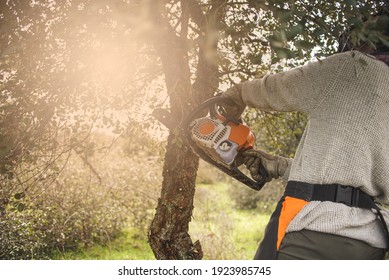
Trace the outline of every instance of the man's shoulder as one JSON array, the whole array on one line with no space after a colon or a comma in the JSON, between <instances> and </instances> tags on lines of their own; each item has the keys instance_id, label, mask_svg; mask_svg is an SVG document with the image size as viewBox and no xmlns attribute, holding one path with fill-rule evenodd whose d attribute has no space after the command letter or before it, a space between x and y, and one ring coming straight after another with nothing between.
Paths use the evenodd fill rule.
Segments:
<instances>
[{"instance_id":1,"label":"man's shoulder","mask_svg":"<svg viewBox=\"0 0 389 280\"><path fill-rule=\"evenodd\" d=\"M374 56L367 53L355 50L351 50L353 51L349 51L338 53L332 54L325 59L331 63L345 63L356 64L364 66L371 65L377 63L379 63L379 60Z\"/></svg>"}]
</instances>

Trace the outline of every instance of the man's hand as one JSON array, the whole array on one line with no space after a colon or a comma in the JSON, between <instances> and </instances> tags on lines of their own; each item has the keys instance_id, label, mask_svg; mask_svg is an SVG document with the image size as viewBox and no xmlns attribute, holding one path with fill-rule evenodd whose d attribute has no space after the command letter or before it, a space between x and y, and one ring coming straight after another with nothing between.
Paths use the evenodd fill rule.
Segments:
<instances>
[{"instance_id":1,"label":"man's hand","mask_svg":"<svg viewBox=\"0 0 389 280\"><path fill-rule=\"evenodd\" d=\"M259 170L261 163L269 175L266 180L268 182L272 180L272 179L276 179L284 176L288 168L292 161L292 159L290 159L278 156L274 156L265 152L258 150L251 149L242 152L238 161L241 164L245 164L251 175L254 180L259 181L261 177Z\"/></svg>"},{"instance_id":2,"label":"man's hand","mask_svg":"<svg viewBox=\"0 0 389 280\"><path fill-rule=\"evenodd\" d=\"M241 95L241 86L242 85L238 84L226 90L221 96L224 97L228 98L232 101L232 105L226 105L228 104L223 105L223 107L226 111L227 115L231 117L232 119L236 119L238 120L240 119L242 114L246 107L246 105L243 101Z\"/></svg>"}]
</instances>

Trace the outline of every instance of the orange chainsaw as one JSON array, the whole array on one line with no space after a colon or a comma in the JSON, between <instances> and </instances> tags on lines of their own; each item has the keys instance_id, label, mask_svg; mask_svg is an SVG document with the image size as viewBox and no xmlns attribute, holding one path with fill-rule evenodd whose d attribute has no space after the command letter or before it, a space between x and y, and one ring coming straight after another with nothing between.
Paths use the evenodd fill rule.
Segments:
<instances>
[{"instance_id":1,"label":"orange chainsaw","mask_svg":"<svg viewBox=\"0 0 389 280\"><path fill-rule=\"evenodd\" d=\"M261 164L260 171L261 178L258 182L244 174L238 167L236 162L239 155L242 151L254 148L255 136L249 127L240 120L235 120L228 116L222 105L231 104L231 99L219 96L207 100L201 104L184 119L183 124L187 137L188 142L193 151L202 159L216 167L225 173L250 187L255 190L259 190L266 184L267 172ZM206 116L202 117L197 116L206 109L208 111Z\"/></svg>"}]
</instances>

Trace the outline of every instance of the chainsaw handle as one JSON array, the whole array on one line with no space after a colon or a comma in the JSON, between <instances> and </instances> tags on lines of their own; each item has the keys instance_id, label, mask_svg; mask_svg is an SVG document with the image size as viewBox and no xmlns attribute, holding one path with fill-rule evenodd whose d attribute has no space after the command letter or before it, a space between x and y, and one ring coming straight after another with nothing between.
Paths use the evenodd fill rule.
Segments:
<instances>
[{"instance_id":1,"label":"chainsaw handle","mask_svg":"<svg viewBox=\"0 0 389 280\"><path fill-rule=\"evenodd\" d=\"M188 127L189 124L194 118L197 114L206 109L207 109L211 117L215 117L218 113L216 107L219 106L223 107L223 104L232 106L234 103L230 98L226 97L219 96L215 96L205 101L198 106L195 110L190 113L184 118L183 123L182 123L184 127ZM228 121L232 121L234 123L241 123L241 120L237 120L227 115L223 115Z\"/></svg>"},{"instance_id":2,"label":"chainsaw handle","mask_svg":"<svg viewBox=\"0 0 389 280\"><path fill-rule=\"evenodd\" d=\"M227 97L215 96L211 102L214 102L213 106L210 106L209 111L210 116L214 118L218 116L219 115L223 116L226 120L225 123L231 122L238 125L238 124L242 123L242 119L238 119L228 114L224 105L233 106L235 106L235 103L229 98ZM218 109L218 106L222 108L223 111L221 113Z\"/></svg>"},{"instance_id":3,"label":"chainsaw handle","mask_svg":"<svg viewBox=\"0 0 389 280\"><path fill-rule=\"evenodd\" d=\"M261 190L266 183L267 183L268 173L267 171L262 164L260 164L259 171L260 176L261 176L260 180L257 181L251 178L246 175L234 164L231 168L239 175L233 176L232 174L232 176L249 187L257 191Z\"/></svg>"},{"instance_id":4,"label":"chainsaw handle","mask_svg":"<svg viewBox=\"0 0 389 280\"><path fill-rule=\"evenodd\" d=\"M261 185L263 186L267 181L268 175L268 173L264 166L261 164L260 163L259 171L261 178L258 182L257 180L256 183L258 186Z\"/></svg>"}]
</instances>

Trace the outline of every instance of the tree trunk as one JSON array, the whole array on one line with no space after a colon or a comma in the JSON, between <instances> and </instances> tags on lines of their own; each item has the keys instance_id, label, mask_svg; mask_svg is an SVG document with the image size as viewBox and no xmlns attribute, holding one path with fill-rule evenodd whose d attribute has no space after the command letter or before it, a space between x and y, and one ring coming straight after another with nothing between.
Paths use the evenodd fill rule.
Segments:
<instances>
[{"instance_id":1,"label":"tree trunk","mask_svg":"<svg viewBox=\"0 0 389 280\"><path fill-rule=\"evenodd\" d=\"M163 178L161 194L149 232L149 243L157 259L201 259L203 254L199 240L193 243L188 233L189 225L192 215L196 176L199 162L198 158L186 144L184 132L179 128L174 128L169 134L163 170ZM177 36L163 18L156 15L155 18L163 28L164 32L160 33L160 40L156 40L155 46L161 58L166 84L170 99L172 117L176 120L182 120L186 113L190 112L197 104L207 98L211 97L218 87L218 78L217 65L210 63L205 57L203 48L216 52L217 42L212 36L210 43L208 36L203 36L203 45L200 45L198 65L196 75L196 81L191 86L188 52L185 35L187 31L181 29L181 37ZM205 15L200 13L198 2L191 0L180 1L188 13L194 8L196 13L196 18L201 29L210 28L205 25ZM185 21L190 19L183 8L181 27L185 26ZM221 11L215 7L212 11Z\"/></svg>"},{"instance_id":2,"label":"tree trunk","mask_svg":"<svg viewBox=\"0 0 389 280\"><path fill-rule=\"evenodd\" d=\"M201 259L203 255L199 241L193 243L188 233L193 207L193 201L195 190L195 181L198 164L198 158L194 156L190 149L184 145L177 145L177 141L182 141L182 136L177 136L172 133L169 135L165 159L163 173L163 180L161 194L154 219L151 226L149 238L150 245L157 259Z\"/></svg>"},{"instance_id":3,"label":"tree trunk","mask_svg":"<svg viewBox=\"0 0 389 280\"><path fill-rule=\"evenodd\" d=\"M150 229L149 238L150 245L157 259L202 259L202 252L199 242L193 243L188 233L189 223L191 219L193 207L193 199L195 191L195 181L199 160L192 152L190 148L186 146L183 131L179 128L174 128L169 134L166 153L164 161L162 189L160 198L156 209L156 213ZM160 52L164 69L166 82L169 93L171 106L171 114L174 119L179 120L183 117L183 111L188 110L187 101L189 97L191 87L188 67L184 59L180 60L183 56L184 49L177 42L173 46L174 42L170 41L167 48ZM168 50L175 50L174 55Z\"/></svg>"}]
</instances>

